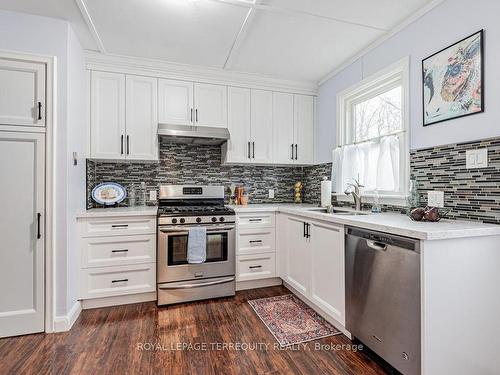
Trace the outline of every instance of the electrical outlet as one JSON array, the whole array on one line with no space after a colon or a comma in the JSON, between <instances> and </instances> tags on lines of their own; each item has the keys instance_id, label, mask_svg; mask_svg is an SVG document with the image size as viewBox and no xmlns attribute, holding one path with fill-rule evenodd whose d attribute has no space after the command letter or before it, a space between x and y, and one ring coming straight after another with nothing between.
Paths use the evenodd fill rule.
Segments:
<instances>
[{"instance_id":1,"label":"electrical outlet","mask_svg":"<svg viewBox=\"0 0 500 375\"><path fill-rule=\"evenodd\" d=\"M444 192L442 191L428 191L428 206L435 207L440 207L440 208L444 207Z\"/></svg>"},{"instance_id":2,"label":"electrical outlet","mask_svg":"<svg viewBox=\"0 0 500 375\"><path fill-rule=\"evenodd\" d=\"M157 192L156 190L153 190L149 191L149 200L152 201L156 201L157 199Z\"/></svg>"},{"instance_id":3,"label":"electrical outlet","mask_svg":"<svg viewBox=\"0 0 500 375\"><path fill-rule=\"evenodd\" d=\"M466 168L470 169L475 168L484 168L488 167L488 149L486 148L482 148L478 149L466 150Z\"/></svg>"},{"instance_id":4,"label":"electrical outlet","mask_svg":"<svg viewBox=\"0 0 500 375\"><path fill-rule=\"evenodd\" d=\"M273 189L269 189L268 192L268 196L270 199L274 199L275 197L275 190Z\"/></svg>"}]
</instances>

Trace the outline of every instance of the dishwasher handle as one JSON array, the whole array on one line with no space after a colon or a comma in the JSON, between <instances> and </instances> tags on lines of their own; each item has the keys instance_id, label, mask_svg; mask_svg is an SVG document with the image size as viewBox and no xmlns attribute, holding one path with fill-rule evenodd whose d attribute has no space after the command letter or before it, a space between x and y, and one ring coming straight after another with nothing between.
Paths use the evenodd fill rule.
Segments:
<instances>
[{"instance_id":1,"label":"dishwasher handle","mask_svg":"<svg viewBox=\"0 0 500 375\"><path fill-rule=\"evenodd\" d=\"M382 251L386 251L388 245L386 244L370 240L367 239L366 242L367 246L375 250Z\"/></svg>"}]
</instances>

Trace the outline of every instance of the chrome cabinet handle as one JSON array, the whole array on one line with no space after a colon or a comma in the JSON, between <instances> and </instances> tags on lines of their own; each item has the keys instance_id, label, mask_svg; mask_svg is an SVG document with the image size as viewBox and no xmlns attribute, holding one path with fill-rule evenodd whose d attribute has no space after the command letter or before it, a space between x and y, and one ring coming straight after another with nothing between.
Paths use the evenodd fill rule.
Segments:
<instances>
[{"instance_id":1,"label":"chrome cabinet handle","mask_svg":"<svg viewBox=\"0 0 500 375\"><path fill-rule=\"evenodd\" d=\"M366 242L367 246L375 250L381 251L385 251L387 248L387 244L384 244L379 242L368 240L366 240Z\"/></svg>"},{"instance_id":2,"label":"chrome cabinet handle","mask_svg":"<svg viewBox=\"0 0 500 375\"><path fill-rule=\"evenodd\" d=\"M112 284L113 283L128 282L130 280L126 279L119 279L115 280L112 280Z\"/></svg>"}]
</instances>

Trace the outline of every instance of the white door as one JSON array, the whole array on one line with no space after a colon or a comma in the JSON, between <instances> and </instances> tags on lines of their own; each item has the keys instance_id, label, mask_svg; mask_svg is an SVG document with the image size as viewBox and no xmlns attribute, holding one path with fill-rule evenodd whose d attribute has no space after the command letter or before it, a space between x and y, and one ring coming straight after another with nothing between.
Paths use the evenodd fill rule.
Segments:
<instances>
[{"instance_id":1,"label":"white door","mask_svg":"<svg viewBox=\"0 0 500 375\"><path fill-rule=\"evenodd\" d=\"M0 124L13 125L38 126L45 126L45 112L46 114L45 101L46 68L45 64L19 61L6 59L0 59Z\"/></svg>"},{"instance_id":2,"label":"white door","mask_svg":"<svg viewBox=\"0 0 500 375\"><path fill-rule=\"evenodd\" d=\"M311 280L310 297L312 301L338 321L344 325L345 302L344 259L344 242L343 227L339 226L325 224L318 222L310 222L311 262Z\"/></svg>"},{"instance_id":3,"label":"white door","mask_svg":"<svg viewBox=\"0 0 500 375\"><path fill-rule=\"evenodd\" d=\"M273 94L271 91L261 90L257 90L251 89L251 154L252 162L257 163L272 163L272 157L273 131L272 127L273 123Z\"/></svg>"},{"instance_id":4,"label":"white door","mask_svg":"<svg viewBox=\"0 0 500 375\"><path fill-rule=\"evenodd\" d=\"M314 97L305 95L296 95L294 97L294 132L295 144L297 145L295 158L297 163L302 164L312 164L314 161Z\"/></svg>"},{"instance_id":5,"label":"white door","mask_svg":"<svg viewBox=\"0 0 500 375\"><path fill-rule=\"evenodd\" d=\"M125 159L125 77L126 75L122 74L92 71L91 76L91 157L102 159Z\"/></svg>"},{"instance_id":6,"label":"white door","mask_svg":"<svg viewBox=\"0 0 500 375\"><path fill-rule=\"evenodd\" d=\"M44 208L45 160L45 134L5 132L0 131L0 172L0 177L3 181L0 185L0 194L3 198L0 202L0 236L1 240L0 253L0 337L11 336L44 331L44 244L45 232L44 227L45 212Z\"/></svg>"},{"instance_id":7,"label":"white door","mask_svg":"<svg viewBox=\"0 0 500 375\"><path fill-rule=\"evenodd\" d=\"M127 160L158 160L158 138L157 133L158 119L157 102L158 98L157 91L157 79L149 77L126 75L126 141L125 149Z\"/></svg>"},{"instance_id":8,"label":"white door","mask_svg":"<svg viewBox=\"0 0 500 375\"><path fill-rule=\"evenodd\" d=\"M292 216L288 216L286 224L286 243L287 247L286 266L286 281L298 291L305 295L308 293L309 289L310 267L310 252L309 243L305 237L304 221L298 218Z\"/></svg>"},{"instance_id":9,"label":"white door","mask_svg":"<svg viewBox=\"0 0 500 375\"><path fill-rule=\"evenodd\" d=\"M193 125L194 118L193 93L193 82L176 80L159 79L158 83L159 89L159 122L162 123L174 125Z\"/></svg>"},{"instance_id":10,"label":"white door","mask_svg":"<svg viewBox=\"0 0 500 375\"><path fill-rule=\"evenodd\" d=\"M227 142L226 146L226 162L237 162L241 163L250 161L250 155L251 101L250 89L233 87L228 87L228 129L230 134L230 138Z\"/></svg>"},{"instance_id":11,"label":"white door","mask_svg":"<svg viewBox=\"0 0 500 375\"><path fill-rule=\"evenodd\" d=\"M294 162L294 152L293 148L294 144L294 131L294 95L289 93L273 92L273 162L279 164L289 164Z\"/></svg>"},{"instance_id":12,"label":"white door","mask_svg":"<svg viewBox=\"0 0 500 375\"><path fill-rule=\"evenodd\" d=\"M195 83L194 86L195 110L195 126L201 126L227 128L227 86L209 84Z\"/></svg>"}]
</instances>

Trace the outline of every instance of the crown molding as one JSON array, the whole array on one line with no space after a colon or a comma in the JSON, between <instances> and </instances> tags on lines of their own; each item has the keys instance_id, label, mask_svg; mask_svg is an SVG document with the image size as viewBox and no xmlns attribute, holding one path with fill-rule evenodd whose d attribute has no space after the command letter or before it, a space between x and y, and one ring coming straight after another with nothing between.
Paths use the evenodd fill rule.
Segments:
<instances>
[{"instance_id":1,"label":"crown molding","mask_svg":"<svg viewBox=\"0 0 500 375\"><path fill-rule=\"evenodd\" d=\"M446 0L433 0L407 18L390 31L379 38L362 50L349 58L329 73L319 80L318 87L337 75L352 64L372 50L379 46L411 24Z\"/></svg>"},{"instance_id":2,"label":"crown molding","mask_svg":"<svg viewBox=\"0 0 500 375\"><path fill-rule=\"evenodd\" d=\"M258 74L247 73L199 66L168 62L160 60L139 58L135 57L101 53L87 50L85 51L86 65L87 69L158 77L160 78L175 79L227 85L234 86L287 92L300 93L310 95L317 95L318 90L318 86L316 82L308 81L297 81L281 79Z\"/></svg>"}]
</instances>

